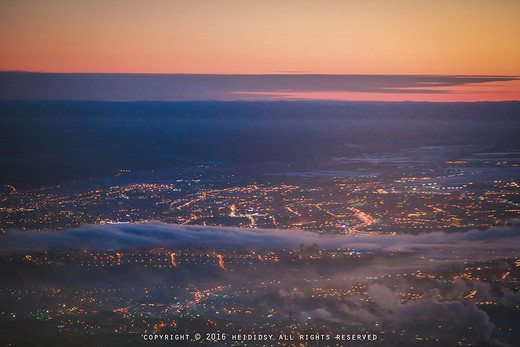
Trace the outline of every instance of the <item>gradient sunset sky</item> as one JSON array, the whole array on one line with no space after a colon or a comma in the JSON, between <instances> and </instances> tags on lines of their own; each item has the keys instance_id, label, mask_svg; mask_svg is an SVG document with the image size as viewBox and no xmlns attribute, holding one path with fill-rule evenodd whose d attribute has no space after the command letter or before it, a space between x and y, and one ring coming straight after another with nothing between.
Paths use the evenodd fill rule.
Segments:
<instances>
[{"instance_id":1,"label":"gradient sunset sky","mask_svg":"<svg viewBox=\"0 0 520 347\"><path fill-rule=\"evenodd\" d=\"M252 93L246 90L237 90L235 94L246 93L263 98L362 100L412 100L445 101L520 100L520 41L520 0L393 0L342 0L283 0L195 0L185 1L163 0L75 0L1 0L0 5L0 71L21 71L63 73L239 74L451 75L508 76L512 78L451 86L433 86L439 93L362 93L358 91L298 90L268 90Z\"/></svg>"}]
</instances>

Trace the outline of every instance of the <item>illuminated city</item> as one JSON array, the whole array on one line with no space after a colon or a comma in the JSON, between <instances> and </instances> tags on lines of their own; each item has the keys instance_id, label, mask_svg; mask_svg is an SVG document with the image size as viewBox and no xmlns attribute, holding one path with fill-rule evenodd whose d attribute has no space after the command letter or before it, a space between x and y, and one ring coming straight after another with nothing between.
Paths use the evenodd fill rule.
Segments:
<instances>
[{"instance_id":1,"label":"illuminated city","mask_svg":"<svg viewBox=\"0 0 520 347\"><path fill-rule=\"evenodd\" d=\"M4 241L0 265L6 275L1 290L2 324L9 329L3 340L23 344L36 342L22 333L27 329L37 332L38 340L45 344L82 338L87 344L108 343L148 344L153 343L236 345L395 345L473 345L493 340L511 343L517 338L515 321L519 314L520 255L518 251L518 222L520 215L520 155L514 150L479 143L468 145L452 144L429 146L429 139L417 145L405 144L394 152L381 149L371 153L351 146L357 153L344 158L320 149L326 160L313 159L311 166L267 162L264 167L251 169L250 162L192 161L176 169L165 167L150 171L130 167L113 170L109 175L39 186L21 183L3 185L0 194L0 227ZM305 145L297 150L310 151Z\"/></svg>"}]
</instances>

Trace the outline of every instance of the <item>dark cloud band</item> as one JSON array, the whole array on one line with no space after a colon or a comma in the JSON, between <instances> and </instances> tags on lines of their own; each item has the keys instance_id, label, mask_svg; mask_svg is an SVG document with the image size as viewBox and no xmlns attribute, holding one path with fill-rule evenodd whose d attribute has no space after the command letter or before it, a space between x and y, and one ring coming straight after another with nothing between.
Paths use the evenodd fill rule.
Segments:
<instances>
[{"instance_id":1,"label":"dark cloud band","mask_svg":"<svg viewBox=\"0 0 520 347\"><path fill-rule=\"evenodd\" d=\"M136 101L141 100L154 101L219 100L223 101L238 100L262 100L270 99L269 93L330 92L351 92L392 94L396 93L415 94L442 94L451 93L450 87L472 84L479 84L491 82L504 82L518 80L518 76L454 76L432 75L326 75L304 74L240 75L202 75L180 74L107 74L0 72L0 100L88 100L111 101ZM447 89L435 89L441 87Z\"/></svg>"}]
</instances>

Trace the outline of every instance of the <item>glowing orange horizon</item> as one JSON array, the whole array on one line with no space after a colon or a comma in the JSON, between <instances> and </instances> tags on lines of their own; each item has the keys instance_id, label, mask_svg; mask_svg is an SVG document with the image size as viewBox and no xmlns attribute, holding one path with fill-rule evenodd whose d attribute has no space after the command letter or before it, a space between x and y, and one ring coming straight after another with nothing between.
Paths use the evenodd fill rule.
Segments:
<instances>
[{"instance_id":1,"label":"glowing orange horizon","mask_svg":"<svg viewBox=\"0 0 520 347\"><path fill-rule=\"evenodd\" d=\"M376 92L372 93L364 92L336 91L323 91L301 92L284 91L266 92L235 92L238 94L243 94L250 95L250 99L255 99L255 97L266 97L271 99L308 100L360 101L372 101L401 102L405 101L426 102L468 102L491 101L520 101L520 80L516 80L498 83L491 83L471 84L447 87L432 87L431 90L445 91L445 93L413 93L413 91L421 88L400 88L400 90L404 89L412 91L409 93L386 93Z\"/></svg>"}]
</instances>

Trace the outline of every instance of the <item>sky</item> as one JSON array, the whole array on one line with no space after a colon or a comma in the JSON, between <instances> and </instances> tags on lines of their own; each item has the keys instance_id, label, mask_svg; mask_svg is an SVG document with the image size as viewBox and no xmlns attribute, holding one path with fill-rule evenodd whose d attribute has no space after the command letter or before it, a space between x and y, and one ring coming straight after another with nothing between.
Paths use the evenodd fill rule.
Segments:
<instances>
[{"instance_id":1,"label":"sky","mask_svg":"<svg viewBox=\"0 0 520 347\"><path fill-rule=\"evenodd\" d=\"M195 0L187 1L165 0L75 0L1 0L0 5L0 71L22 71L58 73L238 74L242 75L263 74L397 75L455 75L520 76L520 1L514 0L389 0L309 0L305 1ZM308 91L290 90L291 94L281 94L275 89L256 94L257 99L287 98L296 99L455 101L498 100L520 100L520 84L516 80L447 87L449 93L421 94L404 92L399 95L387 93L365 94L353 92L318 90Z\"/></svg>"}]
</instances>

